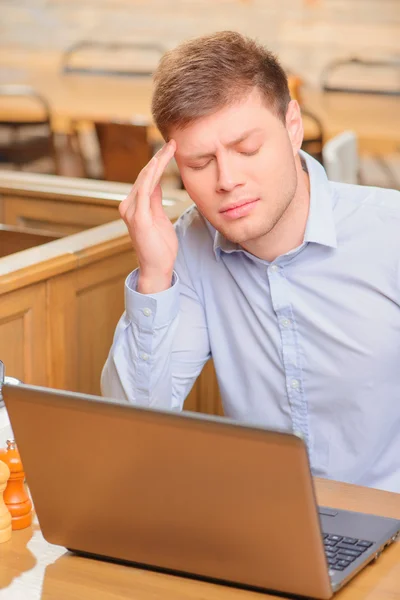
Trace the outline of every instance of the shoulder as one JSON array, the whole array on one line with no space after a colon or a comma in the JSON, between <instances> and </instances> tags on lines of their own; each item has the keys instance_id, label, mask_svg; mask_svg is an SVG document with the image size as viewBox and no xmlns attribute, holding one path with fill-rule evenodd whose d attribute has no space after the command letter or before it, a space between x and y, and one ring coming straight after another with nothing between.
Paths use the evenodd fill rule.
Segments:
<instances>
[{"instance_id":1,"label":"shoulder","mask_svg":"<svg viewBox=\"0 0 400 600\"><path fill-rule=\"evenodd\" d=\"M388 268L392 272L393 268L398 269L400 257L400 192L395 190L373 187L339 184L333 184L334 215L338 244L343 250L350 252L349 259L353 259L360 251L371 266L378 265L381 272Z\"/></svg>"},{"instance_id":2,"label":"shoulder","mask_svg":"<svg viewBox=\"0 0 400 600\"><path fill-rule=\"evenodd\" d=\"M396 190L367 186L339 184L332 184L334 207L334 217L338 233L342 232L346 235L352 234L361 239L367 236L378 241L390 241L397 246L400 241L400 192Z\"/></svg>"},{"instance_id":3,"label":"shoulder","mask_svg":"<svg viewBox=\"0 0 400 600\"><path fill-rule=\"evenodd\" d=\"M337 209L348 210L360 209L360 211L370 212L376 215L390 215L394 217L400 218L400 191L396 190L369 186L367 186L337 183L330 182L333 192L333 196L337 202Z\"/></svg>"}]
</instances>

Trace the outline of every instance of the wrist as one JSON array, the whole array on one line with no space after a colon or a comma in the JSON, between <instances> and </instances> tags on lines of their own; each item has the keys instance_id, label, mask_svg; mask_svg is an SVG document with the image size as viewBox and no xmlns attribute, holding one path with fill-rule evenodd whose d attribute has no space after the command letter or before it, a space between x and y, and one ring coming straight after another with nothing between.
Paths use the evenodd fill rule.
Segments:
<instances>
[{"instance_id":1,"label":"wrist","mask_svg":"<svg viewBox=\"0 0 400 600\"><path fill-rule=\"evenodd\" d=\"M140 270L137 286L137 291L142 294L153 294L162 292L170 288L172 282L173 272L161 274L162 273L151 273L153 274L146 273L142 273Z\"/></svg>"}]
</instances>

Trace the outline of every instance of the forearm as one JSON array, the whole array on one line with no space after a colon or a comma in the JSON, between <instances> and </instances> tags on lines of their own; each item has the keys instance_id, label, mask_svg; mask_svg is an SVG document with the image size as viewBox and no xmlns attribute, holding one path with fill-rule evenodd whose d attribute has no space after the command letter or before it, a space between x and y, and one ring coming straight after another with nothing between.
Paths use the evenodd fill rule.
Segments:
<instances>
[{"instance_id":1,"label":"forearm","mask_svg":"<svg viewBox=\"0 0 400 600\"><path fill-rule=\"evenodd\" d=\"M170 289L159 296L140 294L138 288L141 273L137 270L127 278L125 289L125 311L118 324L110 352L102 373L101 384L103 395L117 397L140 406L156 406L160 408L178 408L184 399L172 399L171 355L174 335L178 324L179 294L177 289Z\"/></svg>"},{"instance_id":2,"label":"forearm","mask_svg":"<svg viewBox=\"0 0 400 600\"><path fill-rule=\"evenodd\" d=\"M174 394L172 382L172 371L171 358L173 341L178 322L178 316L169 324L164 327L153 332L140 329L135 323L130 322L126 312L121 319L116 332L115 339L102 373L101 385L103 395L118 398L139 406L151 407L163 409L181 409L184 399L180 394Z\"/></svg>"},{"instance_id":3,"label":"forearm","mask_svg":"<svg viewBox=\"0 0 400 600\"><path fill-rule=\"evenodd\" d=\"M127 280L125 288L125 302L126 310L117 326L112 347L102 373L101 384L103 395L121 399L138 405L168 409L181 410L186 397L203 366L210 356L208 334L203 309L193 291L184 284L180 284L175 274L172 279L172 286L166 291L152 295L144 295L136 292L140 272L136 271Z\"/></svg>"}]
</instances>

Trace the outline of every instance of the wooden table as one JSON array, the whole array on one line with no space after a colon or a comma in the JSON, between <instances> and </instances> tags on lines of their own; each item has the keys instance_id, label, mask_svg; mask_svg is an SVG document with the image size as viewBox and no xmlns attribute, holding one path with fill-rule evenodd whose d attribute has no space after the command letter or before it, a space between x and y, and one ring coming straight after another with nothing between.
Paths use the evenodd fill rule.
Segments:
<instances>
[{"instance_id":1,"label":"wooden table","mask_svg":"<svg viewBox=\"0 0 400 600\"><path fill-rule=\"evenodd\" d=\"M302 93L304 106L317 116L322 122L327 140L345 130L352 130L357 134L360 153L364 155L381 155L400 152L400 97L326 92L308 88L303 88Z\"/></svg>"},{"instance_id":2,"label":"wooden table","mask_svg":"<svg viewBox=\"0 0 400 600\"><path fill-rule=\"evenodd\" d=\"M60 57L48 55L35 58L13 52L3 51L0 55L0 83L27 84L31 85L47 99L52 109L54 130L61 132L69 132L74 122L82 123L97 120L120 120L152 124L151 108L152 82L150 77L108 77L85 75L61 74ZM304 107L319 117L322 122L326 140L346 129L353 129L358 137L360 154L382 154L400 151L400 99L395 97L351 94L324 93L316 89L305 88L301 89ZM38 114L33 106L20 108L15 102L11 104L0 99L0 120L4 117L9 119ZM314 137L315 128L306 122L306 137ZM155 141L160 139L159 133L154 126L151 130L151 138Z\"/></svg>"},{"instance_id":3,"label":"wooden table","mask_svg":"<svg viewBox=\"0 0 400 600\"><path fill-rule=\"evenodd\" d=\"M276 598L276 595L262 595L257 593L121 565L74 556L61 547L48 544L43 538L38 525L13 533L11 541L0 545L0 597L9 600L78 600L120 600L124 599L157 600L230 600ZM400 600L400 542L396 542L384 552L377 562L367 567L336 596L337 600ZM400 519L400 495L324 480L316 480L318 502L347 509L374 513Z\"/></svg>"}]
</instances>

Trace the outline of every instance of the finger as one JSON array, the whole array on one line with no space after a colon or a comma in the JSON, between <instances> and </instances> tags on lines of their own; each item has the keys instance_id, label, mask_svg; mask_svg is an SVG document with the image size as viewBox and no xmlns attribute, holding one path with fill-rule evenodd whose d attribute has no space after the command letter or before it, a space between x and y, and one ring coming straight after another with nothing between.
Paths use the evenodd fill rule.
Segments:
<instances>
[{"instance_id":1,"label":"finger","mask_svg":"<svg viewBox=\"0 0 400 600\"><path fill-rule=\"evenodd\" d=\"M158 160L155 155L148 165L149 168L146 167L146 173L139 185L138 184L136 195L136 202L132 203L136 206L136 211L150 211L150 197L152 189L152 184L155 173L158 167Z\"/></svg>"},{"instance_id":2,"label":"finger","mask_svg":"<svg viewBox=\"0 0 400 600\"><path fill-rule=\"evenodd\" d=\"M128 196L122 202L120 206L120 212L121 216L124 220L128 220L133 216L137 202L138 191L145 189L147 194L147 188L150 197L159 181L167 165L175 153L176 147L175 140L171 140L159 150L140 173ZM141 204L145 209L148 203L143 201L143 197ZM148 186L150 180L150 186Z\"/></svg>"},{"instance_id":3,"label":"finger","mask_svg":"<svg viewBox=\"0 0 400 600\"><path fill-rule=\"evenodd\" d=\"M151 188L151 192L157 184L158 179L160 179L165 167L171 159L175 151L176 147L176 142L172 140L164 145L153 157L146 166L140 173L132 190L135 194L148 177L153 177ZM158 164L156 171L154 171L153 166L154 161Z\"/></svg>"},{"instance_id":4,"label":"finger","mask_svg":"<svg viewBox=\"0 0 400 600\"><path fill-rule=\"evenodd\" d=\"M131 206L136 204L137 194L139 188L143 183L147 177L153 178L153 174L155 167L155 162L157 161L157 157L159 153L157 153L147 164L141 171L138 176L127 197L121 202L120 207L120 214L123 219L127 211Z\"/></svg>"},{"instance_id":5,"label":"finger","mask_svg":"<svg viewBox=\"0 0 400 600\"><path fill-rule=\"evenodd\" d=\"M174 156L176 149L176 144L174 140L170 140L155 156L157 157L158 165L156 170L153 176L152 186L150 194L152 194L155 188L159 183L164 172L168 164Z\"/></svg>"},{"instance_id":6,"label":"finger","mask_svg":"<svg viewBox=\"0 0 400 600\"><path fill-rule=\"evenodd\" d=\"M153 156L151 160L140 173L131 193L126 200L127 200L128 209L137 207L139 200L143 208L149 207L150 201L150 191L154 175L157 168L157 157Z\"/></svg>"},{"instance_id":7,"label":"finger","mask_svg":"<svg viewBox=\"0 0 400 600\"><path fill-rule=\"evenodd\" d=\"M174 140L171 140L164 148L162 153L159 156L159 164L154 176L152 184L152 191L150 195L150 205L151 211L156 218L165 217L164 209L162 205L162 191L160 181L167 165L174 155L176 148L176 144Z\"/></svg>"}]
</instances>

